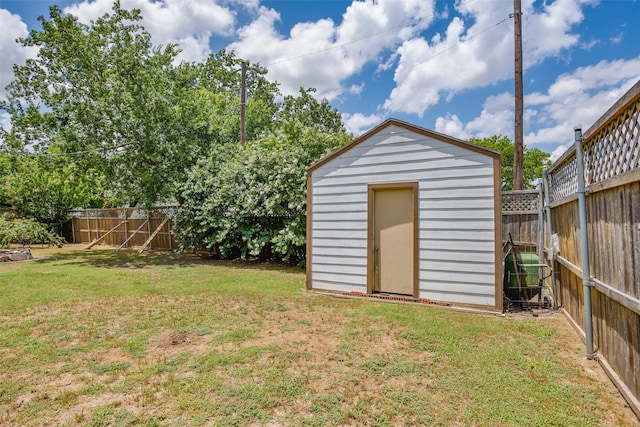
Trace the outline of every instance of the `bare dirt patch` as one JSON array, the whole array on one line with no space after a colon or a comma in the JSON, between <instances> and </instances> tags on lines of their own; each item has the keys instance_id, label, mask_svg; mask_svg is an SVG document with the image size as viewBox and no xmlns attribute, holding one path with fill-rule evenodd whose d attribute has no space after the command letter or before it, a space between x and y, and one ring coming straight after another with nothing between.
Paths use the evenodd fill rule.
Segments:
<instances>
[{"instance_id":1,"label":"bare dirt patch","mask_svg":"<svg viewBox=\"0 0 640 427\"><path fill-rule=\"evenodd\" d=\"M211 336L205 336L192 333L187 333L177 332L173 330L167 329L154 336L149 339L149 346L146 353L149 358L156 358L161 356L170 357L186 352L200 353L205 352L208 348L208 344Z\"/></svg>"},{"instance_id":2,"label":"bare dirt patch","mask_svg":"<svg viewBox=\"0 0 640 427\"><path fill-rule=\"evenodd\" d=\"M127 396L117 393L106 392L90 398L85 397L82 402L78 403L59 414L55 418L51 420L51 425L65 425L73 421L79 422L86 421L85 416L87 416L95 409L112 405L130 409L135 409L135 405L127 404Z\"/></svg>"}]
</instances>

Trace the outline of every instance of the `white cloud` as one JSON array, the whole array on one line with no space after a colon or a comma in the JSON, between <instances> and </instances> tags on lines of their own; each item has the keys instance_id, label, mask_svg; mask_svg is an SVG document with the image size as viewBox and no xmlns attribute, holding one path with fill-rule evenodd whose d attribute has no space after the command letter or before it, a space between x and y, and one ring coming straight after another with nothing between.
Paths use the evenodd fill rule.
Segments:
<instances>
[{"instance_id":1,"label":"white cloud","mask_svg":"<svg viewBox=\"0 0 640 427\"><path fill-rule=\"evenodd\" d=\"M10 132L12 128L11 120L11 116L8 113L4 112L0 112L0 127L5 129L5 131Z\"/></svg>"},{"instance_id":2,"label":"white cloud","mask_svg":"<svg viewBox=\"0 0 640 427\"><path fill-rule=\"evenodd\" d=\"M433 1L411 0L400 2L396 0L380 0L376 2L353 1L342 16L342 22L336 23L331 18L296 24L287 35L280 34L275 28L281 17L275 10L263 7L254 21L239 30L239 40L229 45L228 49L236 52L240 56L268 67L270 79L280 82L283 93L288 94L297 93L299 86L318 88L317 96L332 99L349 90L341 85L345 79L361 71L365 64L374 60L381 60L380 56L386 49L393 48L428 25L433 19Z\"/></svg>"},{"instance_id":3,"label":"white cloud","mask_svg":"<svg viewBox=\"0 0 640 427\"><path fill-rule=\"evenodd\" d=\"M472 35L481 29L479 21L486 21L486 14L501 2L488 2L486 11L476 16L476 24L467 29L464 22L460 17L456 17L450 22L444 35L436 35L429 41L422 38L415 38L404 43L398 50L400 57L394 78L397 85L393 90L384 105L387 110L421 115L430 107L438 103L443 95L449 95L466 88L486 85L497 79L512 59L503 53L512 46L512 37L505 31L487 31L480 38ZM495 17L494 24L505 17L504 9L499 12L494 12ZM509 27L502 25L505 30Z\"/></svg>"},{"instance_id":4,"label":"white cloud","mask_svg":"<svg viewBox=\"0 0 640 427\"><path fill-rule=\"evenodd\" d=\"M542 94L538 92L533 92L535 93L526 94L525 97L524 103L528 106L535 105L539 105L548 103L550 99L550 95Z\"/></svg>"},{"instance_id":5,"label":"white cloud","mask_svg":"<svg viewBox=\"0 0 640 427\"><path fill-rule=\"evenodd\" d=\"M437 117L436 122L435 130L440 133L459 138L465 140L469 138L469 134L464 130L464 125L457 115L453 114L447 114L446 117Z\"/></svg>"},{"instance_id":6,"label":"white cloud","mask_svg":"<svg viewBox=\"0 0 640 427\"><path fill-rule=\"evenodd\" d=\"M514 102L513 97L510 93L503 93L498 95L488 97L485 101L483 109L480 115L465 124L457 115L449 113L444 117L438 117L436 120L436 130L462 139L468 139L472 137L481 138L496 135L504 135L508 136L513 134L513 125L514 119L513 106Z\"/></svg>"},{"instance_id":7,"label":"white cloud","mask_svg":"<svg viewBox=\"0 0 640 427\"><path fill-rule=\"evenodd\" d=\"M194 61L202 61L211 53L209 45L210 37L214 35L228 36L233 34L236 18L234 13L226 4L230 3L217 0L121 0L121 6L126 9L140 8L143 18L141 23L152 36L154 43L165 45L171 43L179 44L183 50L177 60ZM113 0L87 0L65 8L64 12L77 16L81 22L87 23L100 17L112 11ZM257 0L249 2L238 1L237 3L249 9L257 7Z\"/></svg>"},{"instance_id":8,"label":"white cloud","mask_svg":"<svg viewBox=\"0 0 640 427\"><path fill-rule=\"evenodd\" d=\"M513 94L506 92L498 95L488 97L484 104L484 110L491 113L502 112L500 111L508 110L514 107L514 98Z\"/></svg>"},{"instance_id":9,"label":"white cloud","mask_svg":"<svg viewBox=\"0 0 640 427\"><path fill-rule=\"evenodd\" d=\"M354 136L358 136L376 126L384 120L384 116L374 114L366 116L360 113L357 113L352 115L348 114L343 114L342 118L346 128L348 132L354 135Z\"/></svg>"},{"instance_id":10,"label":"white cloud","mask_svg":"<svg viewBox=\"0 0 640 427\"><path fill-rule=\"evenodd\" d=\"M514 130L514 98L512 94L506 92L495 96L491 96L486 99L482 110L480 116L472 120L465 125L465 130L473 136L478 138L489 137L495 135L512 135Z\"/></svg>"},{"instance_id":11,"label":"white cloud","mask_svg":"<svg viewBox=\"0 0 640 427\"><path fill-rule=\"evenodd\" d=\"M564 143L573 136L573 126L580 123L585 131L605 113L630 87L640 79L640 56L627 60L602 61L594 65L579 68L572 73L560 75L549 88L546 98L548 102L539 106L539 115L548 121L551 125L525 136L525 144L554 143Z\"/></svg>"},{"instance_id":12,"label":"white cloud","mask_svg":"<svg viewBox=\"0 0 640 427\"><path fill-rule=\"evenodd\" d=\"M378 64L377 71L385 71L391 68L395 65L395 61L396 61L398 57L398 53L393 53L385 60L387 61L383 61Z\"/></svg>"},{"instance_id":13,"label":"white cloud","mask_svg":"<svg viewBox=\"0 0 640 427\"><path fill-rule=\"evenodd\" d=\"M400 57L394 78L396 85L384 105L386 110L422 115L430 107L440 102L442 97L449 99L459 92L472 88L486 86L513 76L513 20L505 20L513 7L511 0L496 0L489 2L462 2L456 7L461 15L452 19L444 34L438 34L429 40L419 37L404 42L396 51ZM578 43L579 37L570 31L583 20L581 8L585 2L578 0L559 0L535 9L532 0L526 0L523 5L523 47L526 67L536 64L549 57L558 55L566 49Z\"/></svg>"},{"instance_id":14,"label":"white cloud","mask_svg":"<svg viewBox=\"0 0 640 427\"><path fill-rule=\"evenodd\" d=\"M181 51L176 58L176 62L186 61L187 62L204 62L211 52L209 45L210 33L207 32L196 36L188 36L178 39L169 41L167 42L177 44Z\"/></svg>"},{"instance_id":15,"label":"white cloud","mask_svg":"<svg viewBox=\"0 0 640 427\"><path fill-rule=\"evenodd\" d=\"M548 57L557 55L564 49L568 48L578 43L579 35L570 33L573 27L585 18L580 7L585 3L594 3L589 1L571 0L557 0L551 3L544 3L541 11L537 12L533 9L532 0L530 0L523 12L523 33L527 38L523 37L524 63L525 67L535 64Z\"/></svg>"},{"instance_id":16,"label":"white cloud","mask_svg":"<svg viewBox=\"0 0 640 427\"><path fill-rule=\"evenodd\" d=\"M553 163L554 162L562 156L566 150L570 148L573 144L571 143L567 143L559 146L551 153L550 159Z\"/></svg>"},{"instance_id":17,"label":"white cloud","mask_svg":"<svg viewBox=\"0 0 640 427\"><path fill-rule=\"evenodd\" d=\"M490 112L483 109L480 116L470 121L465 127L466 130L475 137L488 137L494 135L512 135L514 131L514 114L512 109L505 109L500 111Z\"/></svg>"},{"instance_id":18,"label":"white cloud","mask_svg":"<svg viewBox=\"0 0 640 427\"><path fill-rule=\"evenodd\" d=\"M573 127L577 124L581 124L584 132L595 122L640 79L640 56L629 60L602 61L592 66L578 68L574 72L560 75L545 93L536 92L525 97L525 128L535 120L537 125L531 127L537 129L524 135L524 143L528 146L539 144L560 144L564 146L571 143L573 136ZM456 115L449 114L436 120L436 130L445 133L463 138L472 137L483 137L499 134L513 138L513 98L511 94L505 93L485 99L483 111L477 117L464 124ZM557 157L565 149L557 149L553 154Z\"/></svg>"},{"instance_id":19,"label":"white cloud","mask_svg":"<svg viewBox=\"0 0 640 427\"><path fill-rule=\"evenodd\" d=\"M568 122L564 122L560 123L556 122L553 126L539 128L537 131L524 135L524 142L527 146L545 143L564 143L573 137L573 125Z\"/></svg>"},{"instance_id":20,"label":"white cloud","mask_svg":"<svg viewBox=\"0 0 640 427\"><path fill-rule=\"evenodd\" d=\"M361 94L365 87L365 83L364 82L358 85L354 84L349 87L347 91L350 94L354 94L356 95Z\"/></svg>"},{"instance_id":21,"label":"white cloud","mask_svg":"<svg viewBox=\"0 0 640 427\"><path fill-rule=\"evenodd\" d=\"M614 45L621 43L624 38L624 33L622 32L621 31L618 35L609 39L609 42Z\"/></svg>"},{"instance_id":22,"label":"white cloud","mask_svg":"<svg viewBox=\"0 0 640 427\"><path fill-rule=\"evenodd\" d=\"M0 99L6 99L6 94L5 87L14 80L13 67L14 64L23 65L27 59L35 57L37 49L32 47L23 47L15 40L19 38L28 36L27 26L22 20L20 16L12 14L7 9L0 9L0 27L3 29L0 32L0 56L2 59L0 62ZM5 121L3 118L3 125Z\"/></svg>"}]
</instances>

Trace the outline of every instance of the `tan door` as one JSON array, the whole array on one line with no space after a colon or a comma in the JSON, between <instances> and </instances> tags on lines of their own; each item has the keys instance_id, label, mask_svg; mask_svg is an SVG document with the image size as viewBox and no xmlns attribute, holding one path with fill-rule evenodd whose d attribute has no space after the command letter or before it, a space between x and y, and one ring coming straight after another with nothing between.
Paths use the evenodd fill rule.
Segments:
<instances>
[{"instance_id":1,"label":"tan door","mask_svg":"<svg viewBox=\"0 0 640 427\"><path fill-rule=\"evenodd\" d=\"M374 292L414 295L415 253L415 220L414 187L404 188L381 188L373 190L373 219L374 282L373 287Z\"/></svg>"}]
</instances>

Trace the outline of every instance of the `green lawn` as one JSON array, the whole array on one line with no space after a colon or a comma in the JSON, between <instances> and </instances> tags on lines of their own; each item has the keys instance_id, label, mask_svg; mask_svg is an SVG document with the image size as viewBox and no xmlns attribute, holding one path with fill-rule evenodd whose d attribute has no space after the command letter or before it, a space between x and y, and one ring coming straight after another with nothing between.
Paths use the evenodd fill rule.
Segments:
<instances>
[{"instance_id":1,"label":"green lawn","mask_svg":"<svg viewBox=\"0 0 640 427\"><path fill-rule=\"evenodd\" d=\"M568 426L637 425L632 413L594 361L583 360L583 346L561 316L482 316L439 308L336 298L305 292L303 270L273 265L203 260L195 256L160 253L143 254L98 247L85 251L72 246L61 249L34 249L34 261L0 264L0 425L177 426L218 425L495 425Z\"/></svg>"}]
</instances>

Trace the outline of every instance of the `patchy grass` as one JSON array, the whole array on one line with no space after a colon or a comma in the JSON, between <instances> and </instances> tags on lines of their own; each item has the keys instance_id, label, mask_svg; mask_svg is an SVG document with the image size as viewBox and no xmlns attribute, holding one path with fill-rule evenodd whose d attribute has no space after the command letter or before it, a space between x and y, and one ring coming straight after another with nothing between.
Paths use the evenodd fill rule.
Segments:
<instances>
[{"instance_id":1,"label":"patchy grass","mask_svg":"<svg viewBox=\"0 0 640 427\"><path fill-rule=\"evenodd\" d=\"M0 425L177 426L218 425L532 425L638 425L632 413L595 363L584 359L581 344L561 316L501 318L460 313L437 308L335 298L305 293L303 271L282 266L206 260L186 254L120 252L98 247L86 252L74 247L34 250L35 261L0 264Z\"/></svg>"}]
</instances>

